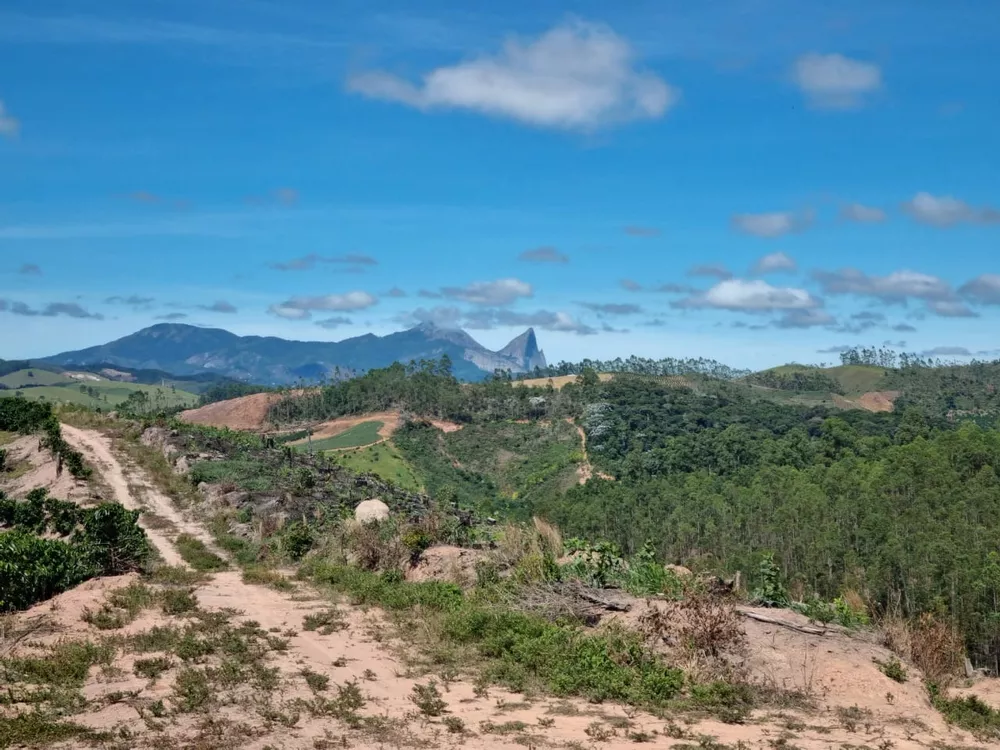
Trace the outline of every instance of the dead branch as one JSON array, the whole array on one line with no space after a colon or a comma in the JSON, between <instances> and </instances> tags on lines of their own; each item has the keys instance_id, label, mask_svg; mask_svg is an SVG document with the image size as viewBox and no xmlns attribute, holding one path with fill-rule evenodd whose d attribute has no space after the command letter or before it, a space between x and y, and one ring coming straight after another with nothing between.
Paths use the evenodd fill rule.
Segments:
<instances>
[{"instance_id":1,"label":"dead branch","mask_svg":"<svg viewBox=\"0 0 1000 750\"><path fill-rule=\"evenodd\" d=\"M825 636L830 631L826 628L820 628L808 626L801 626L782 620L757 613L740 609L739 613L743 616L753 620L782 627L809 635Z\"/></svg>"}]
</instances>

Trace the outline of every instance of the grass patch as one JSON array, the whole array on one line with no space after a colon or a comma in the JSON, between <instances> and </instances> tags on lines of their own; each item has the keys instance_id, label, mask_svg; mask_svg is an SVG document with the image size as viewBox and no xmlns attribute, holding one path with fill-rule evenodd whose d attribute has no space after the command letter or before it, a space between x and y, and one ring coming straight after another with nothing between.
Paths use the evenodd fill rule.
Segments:
<instances>
[{"instance_id":1,"label":"grass patch","mask_svg":"<svg viewBox=\"0 0 1000 750\"><path fill-rule=\"evenodd\" d=\"M171 615L179 615L188 613L197 609L198 602L192 590L188 589L167 589L162 592L161 599L161 608L164 614Z\"/></svg>"},{"instance_id":2,"label":"grass patch","mask_svg":"<svg viewBox=\"0 0 1000 750\"><path fill-rule=\"evenodd\" d=\"M167 657L152 657L137 659L134 664L132 669L137 676L144 677L151 680L155 680L161 675L172 667L172 661Z\"/></svg>"},{"instance_id":3,"label":"grass patch","mask_svg":"<svg viewBox=\"0 0 1000 750\"><path fill-rule=\"evenodd\" d=\"M684 684L683 672L665 664L645 646L639 635L622 630L609 629L598 634L587 633L579 628L557 624L486 601L484 595L465 597L457 587L439 582L405 583L394 576L378 575L340 566L316 566L312 576L346 594L354 603L378 605L395 614L405 624L410 610L417 610L438 655L450 654L452 659L463 659L469 653L478 656L482 678L521 693L539 689L561 696L579 695L594 701L615 700L641 706L662 707L678 695Z\"/></svg>"},{"instance_id":4,"label":"grass patch","mask_svg":"<svg viewBox=\"0 0 1000 750\"><path fill-rule=\"evenodd\" d=\"M108 642L95 643L90 641L60 643L52 646L47 654L41 656L17 657L0 660L0 682L11 683L19 682L65 688L77 688L82 687L92 667L98 665L111 665L117 649Z\"/></svg>"},{"instance_id":5,"label":"grass patch","mask_svg":"<svg viewBox=\"0 0 1000 750\"><path fill-rule=\"evenodd\" d=\"M97 739L99 735L91 729L72 722L56 719L42 712L33 711L11 716L0 716L0 748L17 747L48 747L58 743L73 739Z\"/></svg>"},{"instance_id":6,"label":"grass patch","mask_svg":"<svg viewBox=\"0 0 1000 750\"><path fill-rule=\"evenodd\" d=\"M208 581L208 576L201 572L189 570L179 566L160 565L153 570L145 577L151 582L165 585L188 586L194 586Z\"/></svg>"},{"instance_id":7,"label":"grass patch","mask_svg":"<svg viewBox=\"0 0 1000 750\"><path fill-rule=\"evenodd\" d=\"M224 560L214 553L199 539L189 534L179 534L175 540L175 546L183 559L197 571L210 572L227 569L229 567Z\"/></svg>"},{"instance_id":8,"label":"grass patch","mask_svg":"<svg viewBox=\"0 0 1000 750\"><path fill-rule=\"evenodd\" d=\"M367 446L382 439L378 432L383 426L383 422L374 420L356 425L335 436L298 444L294 447L298 450L313 452Z\"/></svg>"},{"instance_id":9,"label":"grass patch","mask_svg":"<svg viewBox=\"0 0 1000 750\"><path fill-rule=\"evenodd\" d=\"M272 570L262 567L256 566L248 568L243 571L242 578L244 583L267 586L276 590L284 592L294 591L296 586L285 576L277 571Z\"/></svg>"},{"instance_id":10,"label":"grass patch","mask_svg":"<svg viewBox=\"0 0 1000 750\"><path fill-rule=\"evenodd\" d=\"M334 455L337 463L357 473L370 473L399 487L415 492L422 491L423 486L414 469L402 456L390 440L382 443L350 451L343 451Z\"/></svg>"}]
</instances>

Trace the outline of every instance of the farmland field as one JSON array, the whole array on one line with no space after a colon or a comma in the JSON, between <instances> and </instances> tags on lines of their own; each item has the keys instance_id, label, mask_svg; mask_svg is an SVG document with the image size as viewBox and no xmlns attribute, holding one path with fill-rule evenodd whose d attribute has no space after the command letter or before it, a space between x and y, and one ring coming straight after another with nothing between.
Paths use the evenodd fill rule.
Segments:
<instances>
[{"instance_id":1,"label":"farmland field","mask_svg":"<svg viewBox=\"0 0 1000 750\"><path fill-rule=\"evenodd\" d=\"M384 426L382 421L368 421L354 426L335 436L309 442L296 444L296 449L316 452L366 446L384 439L378 432Z\"/></svg>"}]
</instances>

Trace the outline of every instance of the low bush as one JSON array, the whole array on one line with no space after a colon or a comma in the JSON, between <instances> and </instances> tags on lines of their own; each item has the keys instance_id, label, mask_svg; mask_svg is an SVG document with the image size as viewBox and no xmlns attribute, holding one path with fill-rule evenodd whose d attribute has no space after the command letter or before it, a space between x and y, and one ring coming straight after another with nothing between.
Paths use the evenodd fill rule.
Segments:
<instances>
[{"instance_id":1,"label":"low bush","mask_svg":"<svg viewBox=\"0 0 1000 750\"><path fill-rule=\"evenodd\" d=\"M960 698L947 698L935 687L931 685L931 697L933 705L939 710L947 722L967 730L981 740L994 739L1000 739L1000 711L994 709L975 696L968 696Z\"/></svg>"}]
</instances>

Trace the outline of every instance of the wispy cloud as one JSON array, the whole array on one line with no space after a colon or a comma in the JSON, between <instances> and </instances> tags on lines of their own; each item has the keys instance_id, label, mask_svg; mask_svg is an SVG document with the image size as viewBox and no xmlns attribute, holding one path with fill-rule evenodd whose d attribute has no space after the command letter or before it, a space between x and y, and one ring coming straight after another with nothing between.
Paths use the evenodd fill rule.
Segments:
<instances>
[{"instance_id":1,"label":"wispy cloud","mask_svg":"<svg viewBox=\"0 0 1000 750\"><path fill-rule=\"evenodd\" d=\"M149 297L134 294L127 296L116 295L109 297L104 300L104 304L115 305L122 305L134 308L148 308L155 301L153 297Z\"/></svg>"},{"instance_id":2,"label":"wispy cloud","mask_svg":"<svg viewBox=\"0 0 1000 750\"><path fill-rule=\"evenodd\" d=\"M660 236L661 232L658 228L633 225L625 226L624 228L625 235L636 237L648 238Z\"/></svg>"},{"instance_id":3,"label":"wispy cloud","mask_svg":"<svg viewBox=\"0 0 1000 750\"><path fill-rule=\"evenodd\" d=\"M570 257L551 246L544 246L533 249L527 250L519 254L518 259L522 261L541 263L567 263Z\"/></svg>"},{"instance_id":4,"label":"wispy cloud","mask_svg":"<svg viewBox=\"0 0 1000 750\"><path fill-rule=\"evenodd\" d=\"M532 297L534 292L532 285L528 283L515 278L505 278L494 281L484 282L474 282L462 287L444 287L441 291L442 295L449 298L473 304L487 306L501 306L508 305L519 299Z\"/></svg>"},{"instance_id":5,"label":"wispy cloud","mask_svg":"<svg viewBox=\"0 0 1000 750\"><path fill-rule=\"evenodd\" d=\"M625 303L603 303L577 302L580 306L597 313L609 315L628 315L642 313L643 309L640 305Z\"/></svg>"},{"instance_id":6,"label":"wispy cloud","mask_svg":"<svg viewBox=\"0 0 1000 750\"><path fill-rule=\"evenodd\" d=\"M104 320L103 316L96 313L91 313L77 303L58 302L48 303L43 309L35 309L24 303L19 301L0 299L0 312L9 312L10 314L28 317L57 317L61 316L80 319Z\"/></svg>"},{"instance_id":7,"label":"wispy cloud","mask_svg":"<svg viewBox=\"0 0 1000 750\"><path fill-rule=\"evenodd\" d=\"M198 305L199 309L211 312L229 314L234 314L238 312L238 310L234 305L227 301L223 300L219 300L209 305Z\"/></svg>"},{"instance_id":8,"label":"wispy cloud","mask_svg":"<svg viewBox=\"0 0 1000 750\"><path fill-rule=\"evenodd\" d=\"M974 207L962 200L949 196L935 196L922 191L903 204L903 210L915 220L924 224L945 228L967 223L992 224L1000 223L1000 210L993 207Z\"/></svg>"},{"instance_id":9,"label":"wispy cloud","mask_svg":"<svg viewBox=\"0 0 1000 750\"><path fill-rule=\"evenodd\" d=\"M872 276L853 268L845 268L835 271L814 271L813 278L819 283L826 294L850 294L875 298L885 302L902 302L909 298L925 300L948 300L954 298L954 292L949 284L938 277L908 270L897 271L884 276Z\"/></svg>"},{"instance_id":10,"label":"wispy cloud","mask_svg":"<svg viewBox=\"0 0 1000 750\"><path fill-rule=\"evenodd\" d=\"M316 325L326 329L334 329L346 325L352 325L352 320L345 316L334 316L329 318L322 320L316 322Z\"/></svg>"},{"instance_id":11,"label":"wispy cloud","mask_svg":"<svg viewBox=\"0 0 1000 750\"><path fill-rule=\"evenodd\" d=\"M720 279L729 279L733 277L733 273L721 263L710 263L692 266L687 272L688 276L697 277L712 277Z\"/></svg>"},{"instance_id":12,"label":"wispy cloud","mask_svg":"<svg viewBox=\"0 0 1000 750\"><path fill-rule=\"evenodd\" d=\"M659 118L678 100L678 92L655 74L635 68L635 55L629 42L604 25L573 22L556 27L533 41L509 37L499 53L431 70L419 84L379 70L353 74L346 83L349 90L376 99L399 103L426 111L438 109L464 109L547 128L589 131L634 120Z\"/></svg>"},{"instance_id":13,"label":"wispy cloud","mask_svg":"<svg viewBox=\"0 0 1000 750\"><path fill-rule=\"evenodd\" d=\"M8 112L3 101L0 99L0 136L11 138L15 138L20 132L20 122Z\"/></svg>"},{"instance_id":14,"label":"wispy cloud","mask_svg":"<svg viewBox=\"0 0 1000 750\"><path fill-rule=\"evenodd\" d=\"M189 317L186 313L174 312L161 315L155 317L156 320L171 322L187 319Z\"/></svg>"},{"instance_id":15,"label":"wispy cloud","mask_svg":"<svg viewBox=\"0 0 1000 750\"><path fill-rule=\"evenodd\" d=\"M313 270L320 264L341 264L359 266L373 266L378 264L377 260L371 256L360 254L350 254L339 256L322 256L316 253L312 253L307 255L282 262L276 262L268 264L271 269L281 271L300 271Z\"/></svg>"},{"instance_id":16,"label":"wispy cloud","mask_svg":"<svg viewBox=\"0 0 1000 750\"><path fill-rule=\"evenodd\" d=\"M638 292L642 290L642 285L635 281L631 279L620 279L619 285L625 290L631 292Z\"/></svg>"},{"instance_id":17,"label":"wispy cloud","mask_svg":"<svg viewBox=\"0 0 1000 750\"><path fill-rule=\"evenodd\" d=\"M811 54L800 56L793 67L793 79L813 107L824 109L853 109L861 107L866 101L866 97L879 90L882 85L881 69L874 64L852 59L839 54Z\"/></svg>"},{"instance_id":18,"label":"wispy cloud","mask_svg":"<svg viewBox=\"0 0 1000 750\"><path fill-rule=\"evenodd\" d=\"M805 230L813 223L816 214L810 209L799 212L774 212L754 214L737 214L732 217L731 223L734 228L743 233L765 238L775 238L794 232Z\"/></svg>"},{"instance_id":19,"label":"wispy cloud","mask_svg":"<svg viewBox=\"0 0 1000 750\"><path fill-rule=\"evenodd\" d=\"M32 263L25 263L19 267L18 273L22 275L33 275L38 276L42 275L42 270L39 265Z\"/></svg>"},{"instance_id":20,"label":"wispy cloud","mask_svg":"<svg viewBox=\"0 0 1000 750\"><path fill-rule=\"evenodd\" d=\"M858 203L850 203L841 207L840 212L840 217L845 220L860 223L877 223L884 222L888 216L883 209L868 206Z\"/></svg>"},{"instance_id":21,"label":"wispy cloud","mask_svg":"<svg viewBox=\"0 0 1000 750\"><path fill-rule=\"evenodd\" d=\"M752 273L756 275L761 275L778 272L793 272L797 270L797 265L794 259L782 252L775 252L763 256L757 260L752 269Z\"/></svg>"}]
</instances>

